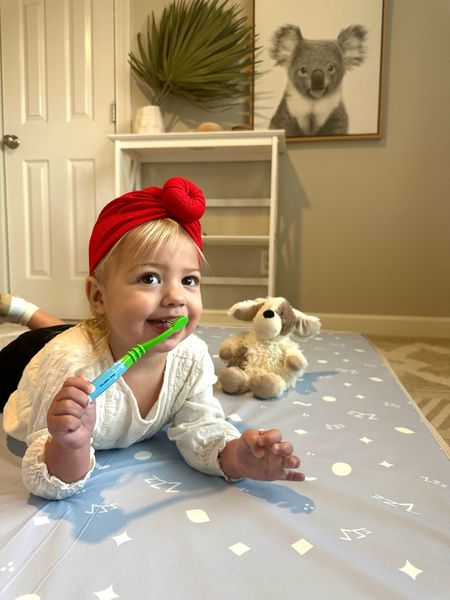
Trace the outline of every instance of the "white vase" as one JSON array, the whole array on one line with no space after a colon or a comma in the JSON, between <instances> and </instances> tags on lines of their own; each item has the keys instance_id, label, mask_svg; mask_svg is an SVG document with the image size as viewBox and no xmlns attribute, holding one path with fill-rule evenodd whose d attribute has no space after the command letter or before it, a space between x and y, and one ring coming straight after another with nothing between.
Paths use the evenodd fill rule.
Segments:
<instances>
[{"instance_id":1,"label":"white vase","mask_svg":"<svg viewBox=\"0 0 450 600\"><path fill-rule=\"evenodd\" d=\"M138 109L133 124L133 132L140 134L155 134L164 132L164 127L160 107L155 105L148 105Z\"/></svg>"}]
</instances>

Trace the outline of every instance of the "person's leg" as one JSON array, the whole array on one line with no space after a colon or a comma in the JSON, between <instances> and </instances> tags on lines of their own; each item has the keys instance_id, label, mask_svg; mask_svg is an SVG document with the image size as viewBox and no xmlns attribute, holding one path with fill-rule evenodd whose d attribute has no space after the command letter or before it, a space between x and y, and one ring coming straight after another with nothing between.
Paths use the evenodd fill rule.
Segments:
<instances>
[{"instance_id":1,"label":"person's leg","mask_svg":"<svg viewBox=\"0 0 450 600\"><path fill-rule=\"evenodd\" d=\"M40 309L39 308L36 312L35 311L29 320L28 319L27 326L32 330L42 328L47 328L57 326L64 325L64 322L58 318L51 315Z\"/></svg>"},{"instance_id":2,"label":"person's leg","mask_svg":"<svg viewBox=\"0 0 450 600\"><path fill-rule=\"evenodd\" d=\"M19 336L0 351L0 412L3 412L3 408L10 395L16 390L24 369L36 353L47 343L54 337L72 326L68 324L63 324L50 327L36 329L32 331L28 331Z\"/></svg>"},{"instance_id":3,"label":"person's leg","mask_svg":"<svg viewBox=\"0 0 450 600\"><path fill-rule=\"evenodd\" d=\"M13 296L9 294L2 293L0 296L0 323L8 322L12 323L16 323L28 326L30 329L34 329L64 324L62 320L47 313L31 303L19 297Z\"/></svg>"}]
</instances>

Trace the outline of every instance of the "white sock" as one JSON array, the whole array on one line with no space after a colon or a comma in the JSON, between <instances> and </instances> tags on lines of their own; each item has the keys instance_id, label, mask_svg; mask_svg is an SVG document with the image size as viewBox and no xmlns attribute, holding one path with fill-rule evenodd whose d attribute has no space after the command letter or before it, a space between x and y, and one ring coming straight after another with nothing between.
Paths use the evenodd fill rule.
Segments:
<instances>
[{"instance_id":1,"label":"white sock","mask_svg":"<svg viewBox=\"0 0 450 600\"><path fill-rule=\"evenodd\" d=\"M32 316L38 309L38 307L20 297L12 296L11 301L10 307L8 312L7 321L12 322L19 323L23 325L27 325L29 321Z\"/></svg>"},{"instance_id":2,"label":"white sock","mask_svg":"<svg viewBox=\"0 0 450 600\"><path fill-rule=\"evenodd\" d=\"M19 323L23 325L28 325L28 323L31 318L34 314L39 308L35 305L29 302L26 302L26 306L24 311L22 315L19 320Z\"/></svg>"}]
</instances>

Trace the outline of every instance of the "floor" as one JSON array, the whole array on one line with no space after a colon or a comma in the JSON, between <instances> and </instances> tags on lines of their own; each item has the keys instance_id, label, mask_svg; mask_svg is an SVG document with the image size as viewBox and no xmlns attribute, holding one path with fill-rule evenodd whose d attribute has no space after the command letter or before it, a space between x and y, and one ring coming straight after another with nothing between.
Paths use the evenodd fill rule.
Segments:
<instances>
[{"instance_id":1,"label":"floor","mask_svg":"<svg viewBox=\"0 0 450 600\"><path fill-rule=\"evenodd\" d=\"M379 336L366 336L383 356L417 405L445 441L450 445L450 339L414 338Z\"/></svg>"},{"instance_id":2,"label":"floor","mask_svg":"<svg viewBox=\"0 0 450 600\"><path fill-rule=\"evenodd\" d=\"M412 338L381 336L366 336L382 355L416 404L447 444L450 444L450 339ZM0 329L0 349L7 344L26 328L10 324L1 324Z\"/></svg>"}]
</instances>

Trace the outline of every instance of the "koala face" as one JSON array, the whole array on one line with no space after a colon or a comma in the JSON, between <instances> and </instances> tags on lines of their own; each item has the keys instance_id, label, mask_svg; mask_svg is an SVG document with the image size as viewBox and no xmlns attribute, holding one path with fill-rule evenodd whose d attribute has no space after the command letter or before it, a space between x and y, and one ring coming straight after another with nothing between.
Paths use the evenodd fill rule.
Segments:
<instances>
[{"instance_id":1,"label":"koala face","mask_svg":"<svg viewBox=\"0 0 450 600\"><path fill-rule=\"evenodd\" d=\"M341 83L346 71L358 66L364 61L365 53L365 42L367 35L367 30L361 25L351 25L340 32L336 40L312 40L304 38L299 27L292 25L286 25L275 31L269 53L277 65L285 67L288 73L288 80L300 94L310 99L316 100L327 94L332 93Z\"/></svg>"},{"instance_id":2,"label":"koala face","mask_svg":"<svg viewBox=\"0 0 450 600\"><path fill-rule=\"evenodd\" d=\"M314 100L334 91L342 81L345 71L342 51L337 43L333 41L305 40L294 49L288 71L290 80L299 93Z\"/></svg>"}]
</instances>

